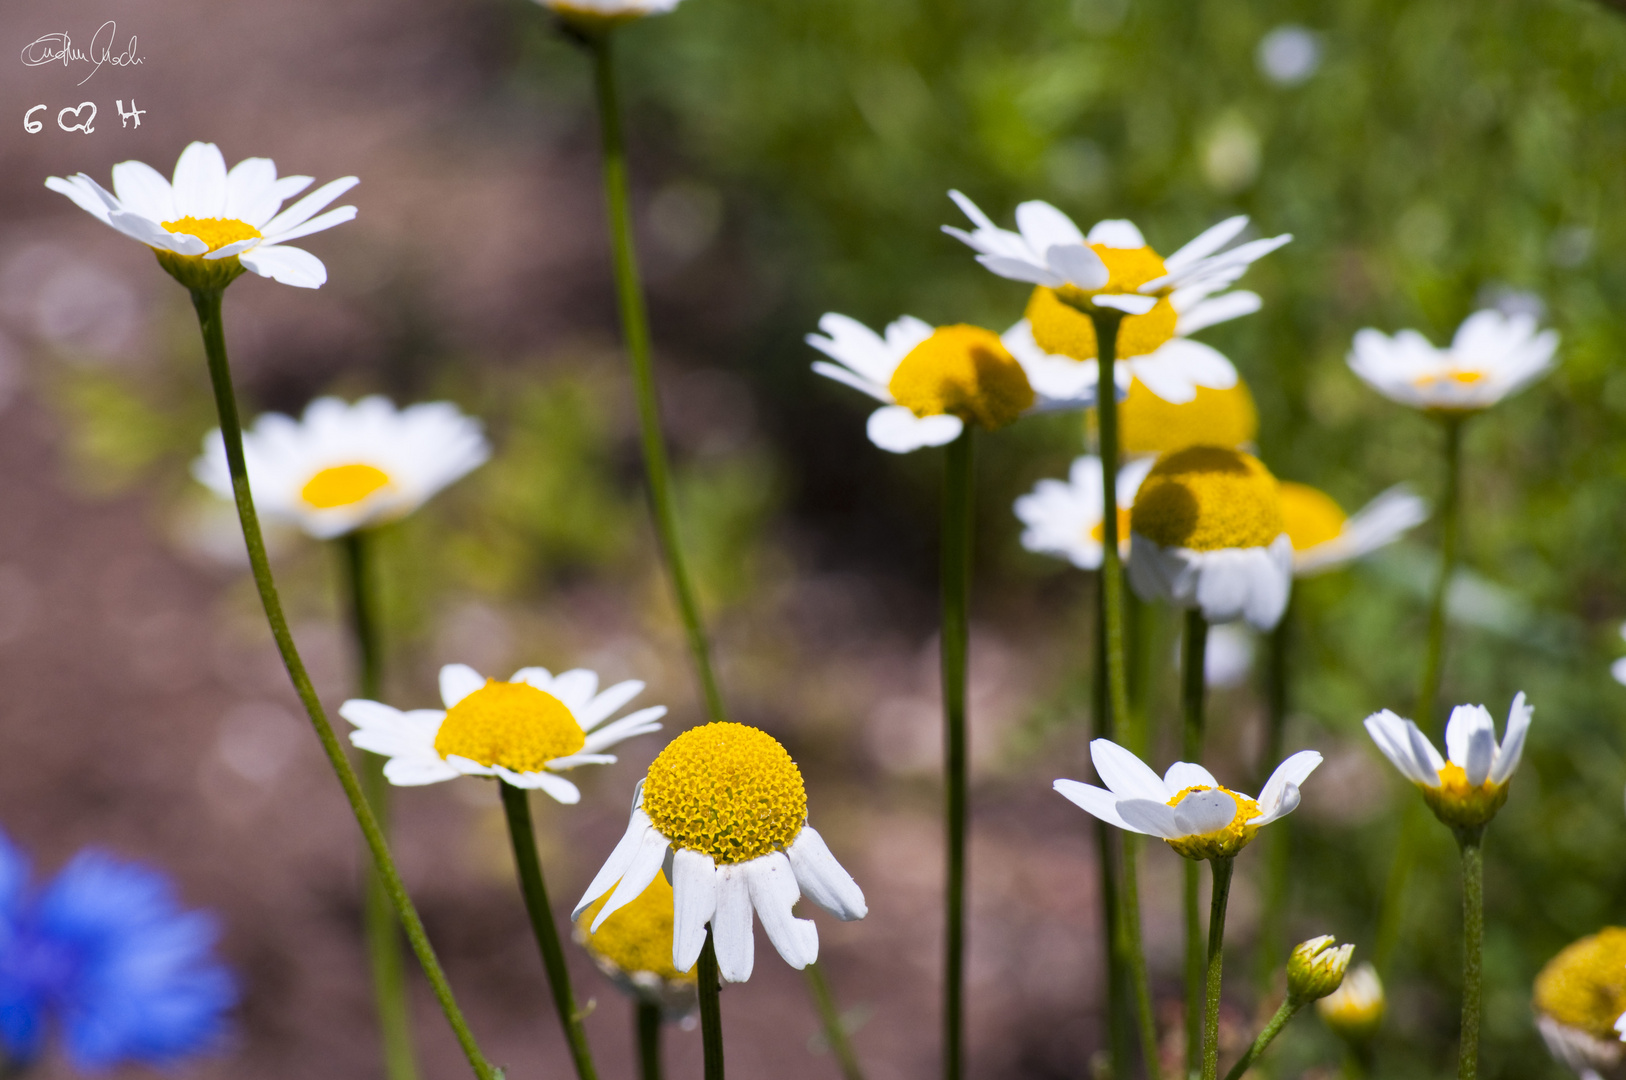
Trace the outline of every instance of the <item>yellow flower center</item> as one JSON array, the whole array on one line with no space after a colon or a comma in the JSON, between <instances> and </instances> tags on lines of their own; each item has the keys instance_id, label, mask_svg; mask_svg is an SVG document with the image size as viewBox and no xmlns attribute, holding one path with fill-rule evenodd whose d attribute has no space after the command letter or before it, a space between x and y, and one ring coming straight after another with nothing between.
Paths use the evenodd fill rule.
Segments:
<instances>
[{"instance_id":1,"label":"yellow flower center","mask_svg":"<svg viewBox=\"0 0 1626 1080\"><path fill-rule=\"evenodd\" d=\"M301 499L314 509L328 509L355 504L391 484L390 477L380 469L367 464L347 464L323 469L314 475L301 489Z\"/></svg>"},{"instance_id":2,"label":"yellow flower center","mask_svg":"<svg viewBox=\"0 0 1626 1080\"><path fill-rule=\"evenodd\" d=\"M1536 1010L1565 1025L1604 1039L1615 1039L1614 1021L1626 1010L1626 928L1606 927L1597 933L1580 939L1566 947L1543 967L1534 984L1533 1004Z\"/></svg>"},{"instance_id":3,"label":"yellow flower center","mask_svg":"<svg viewBox=\"0 0 1626 1080\"><path fill-rule=\"evenodd\" d=\"M696 982L696 972L679 973L672 964L674 913L673 891L664 874L658 873L642 894L610 915L597 932L588 934L585 943L588 951L624 974L649 973L671 982ZM577 924L585 933L609 898L608 892L583 913Z\"/></svg>"},{"instance_id":4,"label":"yellow flower center","mask_svg":"<svg viewBox=\"0 0 1626 1080\"><path fill-rule=\"evenodd\" d=\"M1170 403L1157 395L1137 379L1132 381L1127 397L1119 406L1120 444L1125 454L1160 454L1196 445L1238 447L1253 440L1258 432L1258 415L1251 393L1241 380L1227 390L1196 386L1194 400L1181 404Z\"/></svg>"},{"instance_id":5,"label":"yellow flower center","mask_svg":"<svg viewBox=\"0 0 1626 1080\"><path fill-rule=\"evenodd\" d=\"M1232 857L1252 840L1259 827L1249 823L1261 815L1260 807L1254 799L1222 787L1215 789L1202 784L1183 789L1167 802L1169 806L1176 807L1190 794L1201 791L1218 790L1231 797L1238 809L1230 823L1218 830L1167 842L1178 854L1195 860Z\"/></svg>"},{"instance_id":6,"label":"yellow flower center","mask_svg":"<svg viewBox=\"0 0 1626 1080\"><path fill-rule=\"evenodd\" d=\"M212 218L201 219L187 216L172 221L162 222L162 227L171 233L191 235L206 243L210 252L241 240L262 238L262 232L248 223L234 219Z\"/></svg>"},{"instance_id":7,"label":"yellow flower center","mask_svg":"<svg viewBox=\"0 0 1626 1080\"><path fill-rule=\"evenodd\" d=\"M1438 773L1439 788L1419 785L1426 802L1442 822L1453 827L1472 828L1484 825L1491 820L1507 799L1510 785L1507 781L1497 785L1488 779L1479 786L1470 785L1464 768L1448 761Z\"/></svg>"},{"instance_id":8,"label":"yellow flower center","mask_svg":"<svg viewBox=\"0 0 1626 1080\"><path fill-rule=\"evenodd\" d=\"M1342 533L1347 517L1332 498L1319 490L1304 484L1282 481L1278 487L1284 524L1295 551L1304 551L1337 538Z\"/></svg>"},{"instance_id":9,"label":"yellow flower center","mask_svg":"<svg viewBox=\"0 0 1626 1080\"><path fill-rule=\"evenodd\" d=\"M1132 528L1142 536L1162 546L1202 551L1269 546L1285 529L1277 482L1259 460L1237 450L1198 445L1162 457L1143 481L1131 513Z\"/></svg>"},{"instance_id":10,"label":"yellow flower center","mask_svg":"<svg viewBox=\"0 0 1626 1080\"><path fill-rule=\"evenodd\" d=\"M942 327L903 358L890 379L889 388L896 402L921 417L949 414L992 431L1015 420L1034 403L1034 393L1021 366L1005 348L999 337L988 330L964 324Z\"/></svg>"},{"instance_id":11,"label":"yellow flower center","mask_svg":"<svg viewBox=\"0 0 1626 1080\"><path fill-rule=\"evenodd\" d=\"M1099 355L1093 322L1089 316L1065 301L1057 291L1041 286L1032 293L1025 313L1032 327L1035 341L1046 352L1082 360L1096 359ZM1122 360L1151 353L1173 338L1178 317L1167 298L1160 298L1150 311L1142 315L1124 316L1119 327L1116 356ZM1079 298L1095 295L1072 289Z\"/></svg>"},{"instance_id":12,"label":"yellow flower center","mask_svg":"<svg viewBox=\"0 0 1626 1080\"><path fill-rule=\"evenodd\" d=\"M1129 534L1131 514L1129 510L1119 507L1117 511L1117 536L1120 543L1127 541ZM1094 525L1090 531L1090 537L1097 543L1105 543L1104 520Z\"/></svg>"},{"instance_id":13,"label":"yellow flower center","mask_svg":"<svg viewBox=\"0 0 1626 1080\"><path fill-rule=\"evenodd\" d=\"M788 753L775 739L758 729L731 722L717 722L692 729L675 738L650 765L643 791L643 807L656 829L676 847L702 852L721 864L744 862L786 847L797 837L806 819L806 796L801 774Z\"/></svg>"},{"instance_id":14,"label":"yellow flower center","mask_svg":"<svg viewBox=\"0 0 1626 1080\"><path fill-rule=\"evenodd\" d=\"M554 696L525 683L509 683L488 679L486 684L449 709L435 739L434 748L443 759L454 754L488 767L500 766L519 773L543 771L548 761L581 751L586 736L569 708Z\"/></svg>"}]
</instances>

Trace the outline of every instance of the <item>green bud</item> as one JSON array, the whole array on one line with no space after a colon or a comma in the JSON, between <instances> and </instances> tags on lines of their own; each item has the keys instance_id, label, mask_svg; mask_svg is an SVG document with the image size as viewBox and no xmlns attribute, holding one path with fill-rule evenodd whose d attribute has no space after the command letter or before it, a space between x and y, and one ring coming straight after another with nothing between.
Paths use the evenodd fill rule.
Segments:
<instances>
[{"instance_id":1,"label":"green bud","mask_svg":"<svg viewBox=\"0 0 1626 1080\"><path fill-rule=\"evenodd\" d=\"M1289 997L1300 1002L1307 1002L1324 998L1338 989L1344 980L1354 946L1349 944L1334 946L1335 938L1331 935L1324 935L1297 945L1291 952L1287 965Z\"/></svg>"}]
</instances>

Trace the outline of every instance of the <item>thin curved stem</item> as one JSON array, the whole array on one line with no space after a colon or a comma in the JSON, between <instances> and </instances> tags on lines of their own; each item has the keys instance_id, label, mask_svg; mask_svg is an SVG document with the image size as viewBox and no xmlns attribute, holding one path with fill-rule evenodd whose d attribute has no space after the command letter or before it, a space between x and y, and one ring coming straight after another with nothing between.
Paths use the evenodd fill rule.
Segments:
<instances>
[{"instance_id":1,"label":"thin curved stem","mask_svg":"<svg viewBox=\"0 0 1626 1080\"><path fill-rule=\"evenodd\" d=\"M1204 1011L1202 1080L1217 1080L1218 1062L1218 1027L1221 996L1223 957L1223 941L1229 891L1235 862L1230 857L1210 860L1212 875L1212 891L1206 967L1206 998Z\"/></svg>"},{"instance_id":2,"label":"thin curved stem","mask_svg":"<svg viewBox=\"0 0 1626 1080\"><path fill-rule=\"evenodd\" d=\"M724 1067L724 1051L720 1009L720 982L711 929L708 925L706 938L698 963L697 971L699 1007L702 1032L704 1065L704 1080L725 1080Z\"/></svg>"},{"instance_id":3,"label":"thin curved stem","mask_svg":"<svg viewBox=\"0 0 1626 1080\"><path fill-rule=\"evenodd\" d=\"M364 875L364 933L370 964L387 1080L417 1080L418 1070L411 1032L410 1007L406 992L402 946L395 914L382 879L371 859L366 859ZM359 697L374 700L381 699L383 655L378 623L375 555L377 539L367 530L358 530L344 535L338 541L349 600L350 624L357 651ZM387 839L390 829L390 786L383 774L383 757L362 752L358 770L364 793Z\"/></svg>"},{"instance_id":4,"label":"thin curved stem","mask_svg":"<svg viewBox=\"0 0 1626 1080\"><path fill-rule=\"evenodd\" d=\"M1306 1002L1288 997L1281 1005L1250 1046L1241 1059L1236 1062L1226 1075L1225 1080L1239 1080L1263 1053L1280 1032Z\"/></svg>"},{"instance_id":5,"label":"thin curved stem","mask_svg":"<svg viewBox=\"0 0 1626 1080\"><path fill-rule=\"evenodd\" d=\"M661 1047L663 1030L663 1019L661 1007L640 997L637 1001L635 1014L636 1034L639 1062L639 1080L662 1080L663 1074Z\"/></svg>"},{"instance_id":6,"label":"thin curved stem","mask_svg":"<svg viewBox=\"0 0 1626 1080\"><path fill-rule=\"evenodd\" d=\"M1187 1076L1198 1072L1202 1042L1201 1011L1205 988L1205 970L1201 932L1199 891L1200 885L1198 864L1187 859L1183 867L1184 954L1186 1043ZM1182 759L1200 764L1205 739L1206 647L1208 624L1200 610L1192 609L1185 613L1182 653Z\"/></svg>"},{"instance_id":7,"label":"thin curved stem","mask_svg":"<svg viewBox=\"0 0 1626 1080\"><path fill-rule=\"evenodd\" d=\"M824 1038L836 1058L845 1080L864 1080L864 1076L851 1043L848 1033L821 965L815 961L804 968L804 975L819 1014Z\"/></svg>"},{"instance_id":8,"label":"thin curved stem","mask_svg":"<svg viewBox=\"0 0 1626 1080\"><path fill-rule=\"evenodd\" d=\"M253 576L279 654L366 841L398 919L471 1068L480 1080L495 1080L497 1074L481 1052L457 1002L391 856L386 839L314 689L288 627L271 571L254 505L243 452L241 426L223 332L221 290L191 292L199 320L240 524L243 532Z\"/></svg>"},{"instance_id":9,"label":"thin curved stem","mask_svg":"<svg viewBox=\"0 0 1626 1080\"><path fill-rule=\"evenodd\" d=\"M967 679L968 619L973 511L973 435L970 426L946 447L941 550L941 672L944 715L946 872L945 903L945 975L943 1028L943 1073L946 1080L959 1080L963 1074L964 914L967 787L966 683Z\"/></svg>"},{"instance_id":10,"label":"thin curved stem","mask_svg":"<svg viewBox=\"0 0 1626 1080\"><path fill-rule=\"evenodd\" d=\"M1479 1034L1482 1008L1483 866L1480 830L1464 830L1458 834L1462 862L1464 943L1462 1008L1458 1071L1458 1080L1477 1080L1478 1070Z\"/></svg>"}]
</instances>

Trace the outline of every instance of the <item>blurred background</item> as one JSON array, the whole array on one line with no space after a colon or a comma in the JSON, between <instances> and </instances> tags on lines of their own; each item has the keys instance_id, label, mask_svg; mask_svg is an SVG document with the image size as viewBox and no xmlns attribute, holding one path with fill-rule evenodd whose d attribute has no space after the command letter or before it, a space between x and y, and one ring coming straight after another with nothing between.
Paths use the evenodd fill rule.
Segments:
<instances>
[{"instance_id":1,"label":"blurred background","mask_svg":"<svg viewBox=\"0 0 1626 1080\"><path fill-rule=\"evenodd\" d=\"M1486 703L1499 720L1520 688L1537 707L1525 765L1487 846L1485 1075L1557 1078L1531 1022L1528 985L1539 966L1570 939L1626 918L1625 691L1607 676L1626 609L1626 366L1621 365L1626 209L1626 22L1584 0L1029 0L693 0L622 34L636 205L683 514L735 717L778 736L804 768L814 820L871 900L864 923L820 922L825 962L872 1080L935 1074L941 886L935 581L938 456L883 454L864 439L865 402L812 373L803 335L830 309L879 325L901 314L1002 328L1020 316L1027 291L984 272L939 226L960 221L944 191L961 188L1004 224L1021 198L1048 198L1082 221L1131 216L1163 253L1233 212L1297 239L1248 274L1265 310L1204 334L1242 370L1260 404L1260 456L1282 477L1323 486L1351 510L1398 480L1438 494L1439 431L1357 383L1342 360L1355 329L1416 327L1440 343L1479 305L1534 310L1564 334L1556 373L1468 427L1462 578L1454 591L1445 699ZM258 611L235 522L186 472L213 415L192 311L149 254L42 187L42 179L139 157L165 171L193 138L320 179L357 173L358 221L309 241L331 275L316 294L245 276L230 292L226 325L248 411L296 411L320 393L451 399L487 422L495 460L385 536L389 699L402 707L431 706L437 666L458 660L499 676L526 663L647 679L677 730L701 719L644 508L627 373L617 348L587 61L525 1L9 0L0 23L15 48L47 33L138 35L139 67L0 65L6 125L0 169L0 826L51 870L84 843L159 863L177 874L185 901L218 910L245 993L232 1045L188 1076L379 1076L360 938L356 831L291 694ZM1091 576L1021 550L1011 501L1083 449L1078 416L1026 421L981 442L972 670L971 1067L980 1078L1088 1076L1104 1041L1092 826L1048 784L1088 772ZM1402 807L1415 798L1359 729L1375 708L1412 709L1437 535L1429 524L1400 546L1300 589L1288 745L1327 755L1292 821L1292 940L1331 931L1368 954ZM513 881L495 791L467 780L401 794L398 845L405 874L487 1052L515 1077L560 1074L568 1065ZM1386 1078L1441 1074L1454 1058L1460 914L1452 841L1431 823L1392 969L1379 1069ZM799 976L764 952L752 982L724 995L730 1063L741 1076L835 1077ZM555 901L571 903L622 831L631 786L664 740L629 743L619 764L585 776L581 806L536 806ZM299 639L330 704L349 696L355 675L337 604L335 553L288 533L273 551ZM1262 851L1240 859L1225 1027L1237 1050L1277 998L1255 969ZM1244 788L1266 773L1258 676L1245 672L1214 696L1210 767ZM1143 873L1148 942L1164 1022L1178 1031L1178 868L1171 852L1151 850ZM578 954L572 958L606 1076L630 1073L631 1010ZM1175 620L1152 613L1145 661L1160 770L1175 748ZM1262 1072L1330 1077L1337 1047L1313 1018L1291 1027ZM417 1028L429 1076L460 1075L458 1053L420 982ZM99 105L93 133L62 132L48 119L86 99ZM669 1037L673 1076L699 1073L698 1032ZM139 128L121 128L114 100L146 110ZM24 133L19 114L44 102L45 131Z\"/></svg>"}]
</instances>

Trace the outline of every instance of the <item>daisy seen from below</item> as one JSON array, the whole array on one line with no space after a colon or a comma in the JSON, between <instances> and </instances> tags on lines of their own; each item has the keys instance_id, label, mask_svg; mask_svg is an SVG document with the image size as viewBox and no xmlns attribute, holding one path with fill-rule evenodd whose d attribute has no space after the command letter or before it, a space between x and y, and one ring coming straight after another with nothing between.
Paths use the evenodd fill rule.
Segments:
<instances>
[{"instance_id":1,"label":"daisy seen from below","mask_svg":"<svg viewBox=\"0 0 1626 1080\"><path fill-rule=\"evenodd\" d=\"M390 522L413 512L436 493L487 461L491 450L479 423L447 402L420 403L399 410L385 397L374 395L352 404L328 396L311 402L299 420L276 413L262 415L243 438L245 458L257 508L264 514L294 523L313 538L327 539ZM204 438L204 452L193 464L194 477L223 499L234 498L222 435L217 429Z\"/></svg>"},{"instance_id":2,"label":"daisy seen from below","mask_svg":"<svg viewBox=\"0 0 1626 1080\"><path fill-rule=\"evenodd\" d=\"M1402 483L1383 492L1355 514L1347 517L1332 496L1308 485L1285 481L1278 485L1284 525L1293 547L1294 576L1305 577L1342 567L1398 540L1402 535L1428 518L1427 503Z\"/></svg>"},{"instance_id":3,"label":"daisy seen from below","mask_svg":"<svg viewBox=\"0 0 1626 1080\"><path fill-rule=\"evenodd\" d=\"M1281 619L1291 592L1292 546L1285 530L1277 481L1255 457L1229 448L1197 445L1161 457L1142 482L1131 515L1130 579L1139 595L1149 601L1160 600L1200 613L1211 624L1243 618L1255 629L1270 630Z\"/></svg>"},{"instance_id":4,"label":"daisy seen from below","mask_svg":"<svg viewBox=\"0 0 1626 1080\"><path fill-rule=\"evenodd\" d=\"M644 689L644 682L629 679L599 691L597 673L579 668L556 675L541 667L520 668L508 682L486 678L465 664L448 664L440 670L439 685L445 709L400 710L376 701L353 699L343 703L339 713L356 727L350 739L358 748L389 757L383 775L396 786L419 786L467 776L493 777L518 788L542 790L560 803L575 804L580 798L578 787L559 773L582 765L615 763L616 757L603 752L624 740L658 730L667 708L653 705L605 723Z\"/></svg>"},{"instance_id":5,"label":"daisy seen from below","mask_svg":"<svg viewBox=\"0 0 1626 1080\"><path fill-rule=\"evenodd\" d=\"M1537 332L1537 319L1529 313L1507 314L1489 309L1473 313L1459 327L1449 347L1437 348L1415 330L1404 330L1391 337L1368 327L1357 332L1348 359L1351 370L1371 387L1397 403L1429 411L1457 414L1485 410L1541 377L1551 368L1560 336L1552 329Z\"/></svg>"},{"instance_id":6,"label":"daisy seen from below","mask_svg":"<svg viewBox=\"0 0 1626 1080\"><path fill-rule=\"evenodd\" d=\"M1079 569L1098 570L1102 562L1104 532L1100 461L1094 455L1083 455L1073 461L1067 482L1048 478L1039 480L1031 492L1016 499L1013 511L1025 527L1020 541L1026 550L1067 559ZM1142 458L1125 466L1118 472L1117 487L1118 536L1121 554L1128 555L1129 512L1141 483L1154 461Z\"/></svg>"},{"instance_id":7,"label":"daisy seen from below","mask_svg":"<svg viewBox=\"0 0 1626 1080\"><path fill-rule=\"evenodd\" d=\"M1540 1034L1553 1056L1581 1077L1617 1076L1626 1057L1626 1047L1621 1046L1622 1014L1626 1012L1626 928L1606 927L1568 945L1543 966L1533 984L1532 1005Z\"/></svg>"},{"instance_id":8,"label":"daisy seen from below","mask_svg":"<svg viewBox=\"0 0 1626 1080\"><path fill-rule=\"evenodd\" d=\"M730 722L716 722L683 732L659 754L639 786L627 831L587 889L571 916L577 920L597 899L610 894L588 928L594 934L618 910L638 897L669 862L674 899L672 967L683 973L693 969L710 935L721 977L730 983L747 981L753 969L753 910L780 956L799 970L818 958L816 925L791 913L802 896L841 920L861 919L868 913L862 892L807 820L807 797L798 767L780 744L761 730Z\"/></svg>"},{"instance_id":9,"label":"daisy seen from below","mask_svg":"<svg viewBox=\"0 0 1626 1080\"><path fill-rule=\"evenodd\" d=\"M1030 368L1035 353L1021 342L978 327L963 324L936 328L909 315L892 322L882 336L848 316L829 312L819 322L823 334L808 334L805 341L837 362L815 361L813 371L860 391L882 404L868 419L867 434L876 446L897 454L953 442L970 425L994 431L1030 412L1085 407L1094 400L1094 385L1076 387L1072 396L1050 397L1037 392Z\"/></svg>"},{"instance_id":10,"label":"daisy seen from below","mask_svg":"<svg viewBox=\"0 0 1626 1080\"><path fill-rule=\"evenodd\" d=\"M1385 709L1368 717L1363 724L1376 745L1405 778L1418 786L1430 808L1442 822L1456 829L1477 829L1489 822L1507 799L1510 781L1520 762L1533 713L1522 692L1513 699L1500 746L1496 740L1494 720L1483 705L1461 705L1454 708L1446 728L1447 757L1443 757L1414 722Z\"/></svg>"},{"instance_id":11,"label":"daisy seen from below","mask_svg":"<svg viewBox=\"0 0 1626 1080\"><path fill-rule=\"evenodd\" d=\"M359 182L354 175L328 182L284 209L281 204L304 191L314 180L308 176L278 177L275 163L269 158L247 158L228 170L220 150L214 143L192 142L180 155L171 181L143 162L131 160L113 166L111 193L86 174L48 178L45 184L116 230L151 247L163 268L189 289L210 291L222 289L245 270L295 287L318 288L327 281L326 267L315 255L288 243L355 218L356 207L325 208Z\"/></svg>"}]
</instances>

